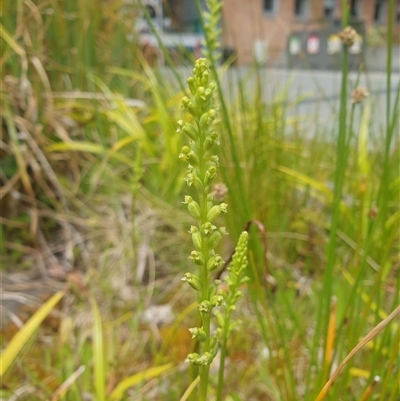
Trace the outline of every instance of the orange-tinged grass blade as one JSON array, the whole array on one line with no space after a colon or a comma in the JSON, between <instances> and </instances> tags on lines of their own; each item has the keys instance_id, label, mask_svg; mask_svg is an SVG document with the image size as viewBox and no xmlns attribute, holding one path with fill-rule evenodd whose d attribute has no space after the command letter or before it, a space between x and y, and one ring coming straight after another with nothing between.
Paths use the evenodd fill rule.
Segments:
<instances>
[{"instance_id":1,"label":"orange-tinged grass blade","mask_svg":"<svg viewBox=\"0 0 400 401\"><path fill-rule=\"evenodd\" d=\"M379 376L375 376L373 380L366 389L362 396L361 395L360 401L365 401L368 399L372 392L376 384L380 381L380 377Z\"/></svg>"},{"instance_id":2,"label":"orange-tinged grass blade","mask_svg":"<svg viewBox=\"0 0 400 401\"><path fill-rule=\"evenodd\" d=\"M328 326L327 337L326 341L325 356L323 370L323 381L327 380L329 372L329 369L331 361L333 346L335 334L336 312L336 308L337 302L335 297L332 297L331 304L331 308Z\"/></svg>"},{"instance_id":3,"label":"orange-tinged grass blade","mask_svg":"<svg viewBox=\"0 0 400 401\"><path fill-rule=\"evenodd\" d=\"M377 335L395 318L400 314L400 304L392 312L388 317L383 320L370 331L351 351L344 359L339 365L335 371L327 382L322 389L314 401L320 401L324 399L331 385L342 369L351 358L366 344L370 341Z\"/></svg>"},{"instance_id":4,"label":"orange-tinged grass blade","mask_svg":"<svg viewBox=\"0 0 400 401\"><path fill-rule=\"evenodd\" d=\"M35 313L15 335L0 356L0 378L3 377L11 365L15 360L18 354L41 324L46 317L60 300L64 296L65 292L57 292L44 304L38 309Z\"/></svg>"},{"instance_id":5,"label":"orange-tinged grass blade","mask_svg":"<svg viewBox=\"0 0 400 401\"><path fill-rule=\"evenodd\" d=\"M115 388L111 393L108 398L109 401L116 401L120 400L123 396L125 391L129 388L134 386L142 382L142 381L151 379L157 377L163 373L169 370L173 367L173 363L169 363L157 367L151 368L128 377L122 380Z\"/></svg>"},{"instance_id":6,"label":"orange-tinged grass blade","mask_svg":"<svg viewBox=\"0 0 400 401\"><path fill-rule=\"evenodd\" d=\"M96 401L105 401L105 369L103 337L103 332L101 318L99 310L96 302L92 297L91 299L93 318L94 319L93 324L92 332L93 338L93 349L94 371L94 384L96 396Z\"/></svg>"}]
</instances>

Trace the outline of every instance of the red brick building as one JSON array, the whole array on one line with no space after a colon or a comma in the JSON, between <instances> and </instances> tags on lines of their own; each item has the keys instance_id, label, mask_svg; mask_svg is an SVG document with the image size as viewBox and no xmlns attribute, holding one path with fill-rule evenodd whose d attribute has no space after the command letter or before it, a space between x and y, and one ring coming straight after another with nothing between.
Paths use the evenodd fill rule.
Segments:
<instances>
[{"instance_id":1,"label":"red brick building","mask_svg":"<svg viewBox=\"0 0 400 401\"><path fill-rule=\"evenodd\" d=\"M261 53L265 55L266 61L279 59L285 50L288 36L292 31L297 30L311 31L324 29L330 21L341 19L341 0L223 0L223 42L224 46L233 48L238 56L237 64L246 64L253 61L256 53ZM353 20L362 20L368 30L374 27L384 31L387 24L387 6L388 0L349 0L350 16ZM395 11L393 16L396 36L398 37L400 30L400 0L395 0Z\"/></svg>"}]
</instances>

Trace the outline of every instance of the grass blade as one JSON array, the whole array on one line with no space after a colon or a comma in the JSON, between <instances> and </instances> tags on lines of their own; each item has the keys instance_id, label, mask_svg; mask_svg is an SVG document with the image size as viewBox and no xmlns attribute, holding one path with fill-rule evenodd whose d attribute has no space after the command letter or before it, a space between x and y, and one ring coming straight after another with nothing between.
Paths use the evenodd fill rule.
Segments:
<instances>
[{"instance_id":1,"label":"grass blade","mask_svg":"<svg viewBox=\"0 0 400 401\"><path fill-rule=\"evenodd\" d=\"M15 360L18 354L51 311L60 300L64 296L65 292L57 292L43 305L35 313L15 335L2 353L0 359L0 378L3 377Z\"/></svg>"},{"instance_id":2,"label":"grass blade","mask_svg":"<svg viewBox=\"0 0 400 401\"><path fill-rule=\"evenodd\" d=\"M339 365L335 371L319 393L315 401L322 401L325 397L327 393L333 382L347 362L363 347L376 336L395 318L400 314L400 304L387 318L382 321L371 330L352 350L343 360Z\"/></svg>"},{"instance_id":3,"label":"grass blade","mask_svg":"<svg viewBox=\"0 0 400 401\"><path fill-rule=\"evenodd\" d=\"M173 363L169 363L157 367L151 368L139 373L135 374L124 379L117 385L110 395L108 399L111 401L115 401L120 400L123 396L124 392L129 388L145 380L148 380L157 377L163 373L169 370L173 367Z\"/></svg>"},{"instance_id":4,"label":"grass blade","mask_svg":"<svg viewBox=\"0 0 400 401\"><path fill-rule=\"evenodd\" d=\"M91 300L93 317L94 319L92 331L93 335L93 351L94 373L94 382L96 397L96 401L105 401L105 364L104 357L103 338L103 334L101 318L99 310L96 301L92 298Z\"/></svg>"}]
</instances>

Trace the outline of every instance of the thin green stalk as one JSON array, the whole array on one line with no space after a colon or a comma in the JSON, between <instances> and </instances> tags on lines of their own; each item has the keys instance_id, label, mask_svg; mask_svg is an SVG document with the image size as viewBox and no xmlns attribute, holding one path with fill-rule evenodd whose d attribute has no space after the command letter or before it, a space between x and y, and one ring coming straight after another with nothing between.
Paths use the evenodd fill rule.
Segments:
<instances>
[{"instance_id":1,"label":"thin green stalk","mask_svg":"<svg viewBox=\"0 0 400 401\"><path fill-rule=\"evenodd\" d=\"M228 291L224 293L225 309L225 314L217 313L217 318L220 325L221 338L220 339L220 364L218 376L217 397L217 401L222 401L222 394L224 382L224 375L225 361L227 350L227 344L228 336L235 326L234 322L231 322L231 314L235 309L235 305L241 296L240 286L245 283L248 279L245 273L247 266L247 256L248 232L242 232L239 238L238 243L235 249L235 253L233 257L232 263L228 268L229 273L225 281L228 287Z\"/></svg>"},{"instance_id":2,"label":"thin green stalk","mask_svg":"<svg viewBox=\"0 0 400 401\"><path fill-rule=\"evenodd\" d=\"M314 340L312 365L316 365L316 352L320 339L323 338L323 349L326 349L325 345L328 327L330 308L330 301L332 294L333 271L336 259L337 233L337 229L340 212L340 203L342 195L342 191L347 163L346 137L347 131L346 127L347 119L347 87L348 65L348 50L347 46L343 46L341 65L341 71L342 75L341 82L339 124L339 130L337 142L335 174L334 175L334 189L332 205L332 213L330 225L330 231L326 254L326 265L324 271L322 292L317 317L317 325ZM342 24L343 29L347 26L348 10L347 0L342 0L342 9L343 11ZM322 370L321 370L316 388L319 388L322 384Z\"/></svg>"},{"instance_id":3,"label":"thin green stalk","mask_svg":"<svg viewBox=\"0 0 400 401\"><path fill-rule=\"evenodd\" d=\"M227 107L223 93L216 66L216 61L214 57L213 51L208 51L211 58L210 63L210 68L215 82L222 114L222 120L229 138L230 146L230 153L232 157L234 166L236 183L238 188L231 192L237 191L242 194L246 194L242 173L240 166L240 160L238 156L233 131L231 125ZM197 12L204 32L207 47L212 50L212 40L210 36L202 14L201 6L199 0L195 0ZM248 202L241 202L243 203L235 206L242 209L240 214L244 217L245 221L251 218L251 214Z\"/></svg>"}]
</instances>

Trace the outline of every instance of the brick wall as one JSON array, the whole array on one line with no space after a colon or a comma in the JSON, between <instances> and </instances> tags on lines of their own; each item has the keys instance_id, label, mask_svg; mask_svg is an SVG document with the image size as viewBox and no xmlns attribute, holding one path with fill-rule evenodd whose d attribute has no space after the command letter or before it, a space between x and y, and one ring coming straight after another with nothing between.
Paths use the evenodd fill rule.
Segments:
<instances>
[{"instance_id":1,"label":"brick wall","mask_svg":"<svg viewBox=\"0 0 400 401\"><path fill-rule=\"evenodd\" d=\"M308 30L321 29L324 21L322 0L308 0L308 13L303 19L294 16L295 0L275 0L277 6L274 13L270 15L263 12L263 0L223 0L223 45L229 47L233 47L238 57L237 63L241 65L251 63L254 59L254 45L257 40L262 44L267 60L277 61L285 50L288 34L293 30L303 29ZM375 0L361 0L360 5L361 18L365 21L367 28L373 26ZM340 18L341 13L340 0L336 0L334 18ZM395 25L395 35L399 34L399 25Z\"/></svg>"}]
</instances>

